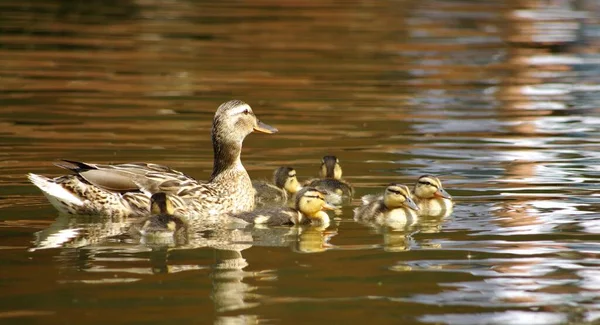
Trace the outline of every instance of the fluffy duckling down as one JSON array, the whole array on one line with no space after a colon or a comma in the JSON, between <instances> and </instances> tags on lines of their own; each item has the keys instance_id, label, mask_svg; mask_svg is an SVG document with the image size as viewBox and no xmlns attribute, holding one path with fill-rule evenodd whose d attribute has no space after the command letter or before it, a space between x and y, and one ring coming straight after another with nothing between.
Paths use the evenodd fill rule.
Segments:
<instances>
[{"instance_id":1,"label":"fluffy duckling down","mask_svg":"<svg viewBox=\"0 0 600 325\"><path fill-rule=\"evenodd\" d=\"M437 177L430 175L422 175L416 182L412 192L412 196L419 209L419 214L423 216L447 216L451 214L453 209L454 203L452 197L443 187L441 182Z\"/></svg>"},{"instance_id":2,"label":"fluffy duckling down","mask_svg":"<svg viewBox=\"0 0 600 325\"><path fill-rule=\"evenodd\" d=\"M301 185L298 181L295 168L284 166L276 169L273 174L273 184L262 181L253 181L252 184L256 191L255 196L255 203L256 207L273 206L278 206L285 205L296 193L302 189Z\"/></svg>"},{"instance_id":3,"label":"fluffy duckling down","mask_svg":"<svg viewBox=\"0 0 600 325\"><path fill-rule=\"evenodd\" d=\"M356 221L369 222L374 222L383 225L399 226L414 223L418 217L419 208L411 197L410 189L407 186L399 184L390 184L386 189L383 196L379 195L367 195L362 197L362 206L354 209L354 218Z\"/></svg>"},{"instance_id":4,"label":"fluffy duckling down","mask_svg":"<svg viewBox=\"0 0 600 325\"><path fill-rule=\"evenodd\" d=\"M296 194L294 207L279 207L260 209L254 211L235 214L230 217L234 223L240 223L271 226L283 226L307 224L325 226L329 225L330 219L325 210L334 210L336 207L328 203L325 198L327 193L314 187L305 187Z\"/></svg>"},{"instance_id":5,"label":"fluffy duckling down","mask_svg":"<svg viewBox=\"0 0 600 325\"><path fill-rule=\"evenodd\" d=\"M350 183L342 179L342 168L337 157L335 156L329 155L322 158L319 174L319 178L308 180L305 184L305 186L310 186L319 188L342 197L351 198L354 193L354 189Z\"/></svg>"},{"instance_id":6,"label":"fluffy duckling down","mask_svg":"<svg viewBox=\"0 0 600 325\"><path fill-rule=\"evenodd\" d=\"M147 237L158 237L181 236L187 231L187 224L178 217L174 215L175 210L172 202L165 193L160 192L152 195L151 198L151 206L150 210L152 215L150 217L146 218L141 227L140 234Z\"/></svg>"}]
</instances>

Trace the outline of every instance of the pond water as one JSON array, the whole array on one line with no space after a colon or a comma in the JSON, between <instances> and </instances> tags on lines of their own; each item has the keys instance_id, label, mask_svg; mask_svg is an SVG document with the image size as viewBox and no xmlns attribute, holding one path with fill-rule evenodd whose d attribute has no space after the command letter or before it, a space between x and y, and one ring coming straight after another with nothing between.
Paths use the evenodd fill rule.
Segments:
<instances>
[{"instance_id":1,"label":"pond water","mask_svg":"<svg viewBox=\"0 0 600 325\"><path fill-rule=\"evenodd\" d=\"M0 318L1 323L81 324L264 323L539 324L590 324L600 322L600 113L600 3L594 0L502 1L397 0L393 1L155 1L5 1L0 2L0 166L0 253L1 269ZM61 158L100 163L144 161L167 165L199 179L207 179L211 170L210 124L217 105L232 98L247 101L262 120L280 129L275 135L252 134L245 140L242 159L252 178L267 179L278 165L294 165L301 181L316 176L322 155L336 154L357 194L328 229L259 229L236 232L217 242L200 241L181 246L148 244L114 237L124 225L114 220L60 216L25 176L28 171L52 177L66 172L51 164ZM445 218L425 218L415 225L399 229L376 228L353 221L352 212L364 194L380 193L389 182L413 184L418 176L428 173L439 176L457 204L453 214Z\"/></svg>"}]
</instances>

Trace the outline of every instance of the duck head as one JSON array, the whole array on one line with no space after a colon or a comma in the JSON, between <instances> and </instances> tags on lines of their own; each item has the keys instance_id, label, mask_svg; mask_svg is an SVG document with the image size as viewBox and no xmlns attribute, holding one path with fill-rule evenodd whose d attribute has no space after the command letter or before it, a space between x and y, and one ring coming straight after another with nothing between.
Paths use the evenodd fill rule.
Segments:
<instances>
[{"instance_id":1,"label":"duck head","mask_svg":"<svg viewBox=\"0 0 600 325\"><path fill-rule=\"evenodd\" d=\"M414 188L414 194L417 198L426 199L430 199L436 197L448 199L452 199L451 195L443 189L441 182L437 177L430 175L422 175L417 181Z\"/></svg>"},{"instance_id":2,"label":"duck head","mask_svg":"<svg viewBox=\"0 0 600 325\"><path fill-rule=\"evenodd\" d=\"M329 155L323 157L320 169L320 178L331 178L339 180L342 176L342 169L336 156Z\"/></svg>"},{"instance_id":3,"label":"duck head","mask_svg":"<svg viewBox=\"0 0 600 325\"><path fill-rule=\"evenodd\" d=\"M212 179L222 171L236 165L239 161L241 152L242 144L246 136L255 131L269 134L278 132L277 129L260 121L256 116L250 106L244 102L239 100L231 100L220 105L215 114L212 127L212 139L214 154L214 161Z\"/></svg>"},{"instance_id":4,"label":"duck head","mask_svg":"<svg viewBox=\"0 0 600 325\"><path fill-rule=\"evenodd\" d=\"M415 203L412 199L410 194L410 190L407 186L399 184L390 184L386 189L384 195L384 205L389 209L393 209L398 208L407 207L413 210L419 210L418 206Z\"/></svg>"},{"instance_id":5,"label":"duck head","mask_svg":"<svg viewBox=\"0 0 600 325\"><path fill-rule=\"evenodd\" d=\"M289 193L294 194L298 192L302 188L299 182L298 182L295 169L291 167L280 167L275 170L273 177L274 184L278 187L284 189Z\"/></svg>"},{"instance_id":6,"label":"duck head","mask_svg":"<svg viewBox=\"0 0 600 325\"><path fill-rule=\"evenodd\" d=\"M325 199L326 192L325 192L313 187L304 188L296 194L296 198L295 205L296 209L312 220L310 221L316 221L320 223L325 223L329 222L329 217L325 211L326 210L335 210L336 207L328 203Z\"/></svg>"},{"instance_id":7,"label":"duck head","mask_svg":"<svg viewBox=\"0 0 600 325\"><path fill-rule=\"evenodd\" d=\"M159 192L151 195L151 211L152 215L145 222L139 232L143 235L169 235L185 226L184 222L179 218L173 215L174 213L174 207L171 201L164 192Z\"/></svg>"},{"instance_id":8,"label":"duck head","mask_svg":"<svg viewBox=\"0 0 600 325\"><path fill-rule=\"evenodd\" d=\"M174 215L174 207L171 201L164 192L159 192L152 195L150 200L151 204L150 210L153 215L163 214L168 215Z\"/></svg>"}]
</instances>

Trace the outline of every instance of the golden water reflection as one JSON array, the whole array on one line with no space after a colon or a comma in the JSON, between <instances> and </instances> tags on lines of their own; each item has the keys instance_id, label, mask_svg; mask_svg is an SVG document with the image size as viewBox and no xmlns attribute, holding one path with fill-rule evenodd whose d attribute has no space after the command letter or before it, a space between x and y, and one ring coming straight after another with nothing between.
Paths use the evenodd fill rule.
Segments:
<instances>
[{"instance_id":1,"label":"golden water reflection","mask_svg":"<svg viewBox=\"0 0 600 325\"><path fill-rule=\"evenodd\" d=\"M279 3L271 0L211 3L184 1L61 2L42 0L28 3L2 2L0 25L0 133L4 141L0 146L0 231L4 240L1 246L5 284L0 317L9 321L110 323L145 322L254 323L345 322L478 324L483 318L495 325L522 321L542 324L598 322L598 293L598 140L600 8L597 1L372 1ZM100 163L147 161L167 165L199 179L207 179L211 169L210 120L219 103L234 98L244 99L267 121L281 130L277 137L248 137L242 159L252 178L268 178L278 165L294 165L302 181L316 175L320 157L333 153L343 162L344 176L356 187L357 195L328 228L201 230L188 242L146 242L117 235L128 225L122 220L103 220L57 216L42 195L23 178L27 171L53 176L63 172L50 164L56 159L67 158ZM391 181L410 184L426 172L440 176L458 204L451 217L426 219L407 227L380 228L354 223L351 212L363 194L373 194Z\"/></svg>"}]
</instances>

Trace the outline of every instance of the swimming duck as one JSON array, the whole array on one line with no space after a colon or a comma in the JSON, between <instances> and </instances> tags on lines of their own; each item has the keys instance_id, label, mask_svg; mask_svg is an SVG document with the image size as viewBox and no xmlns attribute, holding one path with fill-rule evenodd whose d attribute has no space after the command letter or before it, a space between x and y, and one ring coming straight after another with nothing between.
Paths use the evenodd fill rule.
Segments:
<instances>
[{"instance_id":1,"label":"swimming duck","mask_svg":"<svg viewBox=\"0 0 600 325\"><path fill-rule=\"evenodd\" d=\"M263 181L253 181L252 184L256 191L255 198L255 205L259 207L271 205L284 205L295 194L302 188L297 179L295 169L291 167L279 167L274 171L273 178L273 185Z\"/></svg>"},{"instance_id":2,"label":"swimming duck","mask_svg":"<svg viewBox=\"0 0 600 325\"><path fill-rule=\"evenodd\" d=\"M338 195L350 198L354 195L354 190L351 184L341 179L342 177L342 169L338 159L336 156L329 155L323 157L321 165L318 179L313 179L306 182L305 186L317 187Z\"/></svg>"},{"instance_id":3,"label":"swimming duck","mask_svg":"<svg viewBox=\"0 0 600 325\"><path fill-rule=\"evenodd\" d=\"M212 126L212 140L214 155L213 170L208 183L201 183L180 172L161 165L145 163L135 163L115 165L101 165L65 160L55 165L71 170L74 174L57 177L52 179L31 173L27 176L45 195L53 206L63 213L88 215L139 216L148 215L150 193L163 192L169 193L176 214L187 219L197 219L208 222L217 222L220 215L252 210L254 206L254 191L249 176L241 162L240 157L243 141L247 135L255 131L267 133L276 133L277 129L259 121L249 105L240 100L232 100L220 105L215 114Z\"/></svg>"},{"instance_id":4,"label":"swimming duck","mask_svg":"<svg viewBox=\"0 0 600 325\"><path fill-rule=\"evenodd\" d=\"M325 210L334 210L336 207L328 203L325 199L326 192L312 187L305 187L296 194L294 207L283 207L260 209L254 211L235 214L231 216L233 222L241 222L271 226L279 226L290 225L307 224L325 226L329 225L330 219Z\"/></svg>"},{"instance_id":5,"label":"swimming duck","mask_svg":"<svg viewBox=\"0 0 600 325\"><path fill-rule=\"evenodd\" d=\"M412 201L410 190L407 186L398 184L390 184L386 189L383 196L373 195L367 195L362 198L363 205L354 209L354 219L357 221L375 222L384 225L400 225L411 224L417 219L419 208L413 200Z\"/></svg>"},{"instance_id":6,"label":"swimming duck","mask_svg":"<svg viewBox=\"0 0 600 325\"><path fill-rule=\"evenodd\" d=\"M171 200L167 196L165 192L159 192L152 195L150 199L151 203L150 211L152 215L144 220L139 232L144 236L160 237L175 236L179 237L184 236L187 229L187 225L181 218L174 216L175 210Z\"/></svg>"},{"instance_id":7,"label":"swimming duck","mask_svg":"<svg viewBox=\"0 0 600 325\"><path fill-rule=\"evenodd\" d=\"M451 195L443 189L441 181L437 177L430 175L422 175L417 181L413 189L412 196L419 208L420 215L435 216L446 216L451 214L454 204Z\"/></svg>"}]
</instances>

